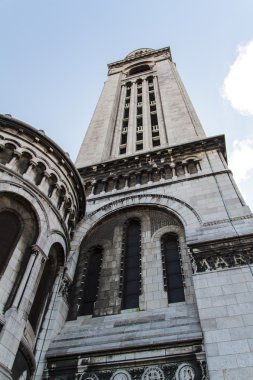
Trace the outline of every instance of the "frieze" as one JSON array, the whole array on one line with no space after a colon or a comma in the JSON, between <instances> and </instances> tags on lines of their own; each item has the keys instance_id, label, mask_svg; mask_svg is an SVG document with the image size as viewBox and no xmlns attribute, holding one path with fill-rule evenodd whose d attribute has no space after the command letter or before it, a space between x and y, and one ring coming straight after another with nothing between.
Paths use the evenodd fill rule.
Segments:
<instances>
[{"instance_id":1,"label":"frieze","mask_svg":"<svg viewBox=\"0 0 253 380\"><path fill-rule=\"evenodd\" d=\"M89 371L84 371L79 380L166 380L207 380L208 376L206 372L206 367L204 363L194 362L183 362L175 363L171 363L161 364L157 365L133 367L123 368L115 370L111 369L106 369L97 371L94 369Z\"/></svg>"},{"instance_id":2,"label":"frieze","mask_svg":"<svg viewBox=\"0 0 253 380\"><path fill-rule=\"evenodd\" d=\"M219 149L226 158L224 135L221 135L214 138L209 138L197 141L179 145L169 149L158 149L148 153L131 156L109 161L96 165L89 166L79 169L80 174L85 177L95 175L93 174L109 175L111 171L114 174L117 170L121 172L126 169L135 169L141 167L156 165L162 164L167 161L169 163L171 160L175 162L180 161L185 161L194 155L205 151Z\"/></svg>"},{"instance_id":3,"label":"frieze","mask_svg":"<svg viewBox=\"0 0 253 380\"><path fill-rule=\"evenodd\" d=\"M235 267L253 264L253 235L248 235L250 236L233 238L221 241L212 242L204 243L198 245L190 246L189 251L190 259L191 257L192 269L194 274L204 272L208 272L218 270L222 270Z\"/></svg>"},{"instance_id":4,"label":"frieze","mask_svg":"<svg viewBox=\"0 0 253 380\"><path fill-rule=\"evenodd\" d=\"M196 372L195 368L191 365L187 363L182 363L178 368L176 372L176 380L192 380L196 379Z\"/></svg>"}]
</instances>

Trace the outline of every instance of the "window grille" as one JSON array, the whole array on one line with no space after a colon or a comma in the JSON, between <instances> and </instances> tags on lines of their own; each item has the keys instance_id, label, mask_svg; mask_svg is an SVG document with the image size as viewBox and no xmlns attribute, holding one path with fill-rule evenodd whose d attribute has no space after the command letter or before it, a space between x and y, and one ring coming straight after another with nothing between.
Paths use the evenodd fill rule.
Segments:
<instances>
[{"instance_id":1,"label":"window grille","mask_svg":"<svg viewBox=\"0 0 253 380\"><path fill-rule=\"evenodd\" d=\"M180 256L180 252L177 235L168 233L163 236L161 240L162 261L163 267L164 290L167 291L168 298L168 302L171 303L183 301L185 300L183 282L183 277L181 267Z\"/></svg>"},{"instance_id":2,"label":"window grille","mask_svg":"<svg viewBox=\"0 0 253 380\"><path fill-rule=\"evenodd\" d=\"M122 249L122 263L121 268L122 280L122 309L139 308L139 299L141 284L141 228L139 220L131 220L126 223L123 234Z\"/></svg>"}]
</instances>

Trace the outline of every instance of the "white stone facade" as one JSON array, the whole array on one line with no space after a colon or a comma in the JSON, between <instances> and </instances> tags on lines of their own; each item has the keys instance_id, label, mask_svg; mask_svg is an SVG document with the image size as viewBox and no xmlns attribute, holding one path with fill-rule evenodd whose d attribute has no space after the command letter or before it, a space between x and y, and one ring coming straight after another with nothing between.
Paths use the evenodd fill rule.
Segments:
<instances>
[{"instance_id":1,"label":"white stone facade","mask_svg":"<svg viewBox=\"0 0 253 380\"><path fill-rule=\"evenodd\" d=\"M224 135L207 138L172 61L169 48L159 50L139 49L131 53L123 60L109 65L108 77L77 159L80 176L63 152L41 133L22 123L7 117L1 117L2 157L0 191L0 210L10 210L22 214L24 222L23 233L1 277L1 302L0 369L6 378L13 378L13 369L23 354L30 361L28 366L30 373L20 374L32 379L155 380L208 380L251 378L253 365L251 322L252 313L253 215L240 194L227 165ZM52 258L52 246L58 247L62 247L63 256L58 255L56 260L58 267L43 314L39 319L40 329L34 327L36 299L41 292L40 279L44 279L43 268L54 271L55 262ZM23 266L22 256L28 245L33 247L15 292L18 274ZM125 306L126 288L133 285L134 307ZM83 216L85 202L82 183L86 189L87 209ZM168 265L169 255L177 257ZM173 298L173 292L181 292L179 297ZM135 262L131 257L131 251L135 251ZM169 272L172 267L177 268L177 272ZM130 225L135 229L132 238Z\"/></svg>"}]
</instances>

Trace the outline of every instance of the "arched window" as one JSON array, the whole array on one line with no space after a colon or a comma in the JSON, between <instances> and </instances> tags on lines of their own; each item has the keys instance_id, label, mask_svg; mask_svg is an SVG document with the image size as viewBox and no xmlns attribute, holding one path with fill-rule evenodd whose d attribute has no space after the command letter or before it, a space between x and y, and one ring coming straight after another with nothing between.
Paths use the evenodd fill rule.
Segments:
<instances>
[{"instance_id":1,"label":"arched window","mask_svg":"<svg viewBox=\"0 0 253 380\"><path fill-rule=\"evenodd\" d=\"M87 269L84 275L84 284L82 289L80 305L78 312L78 316L84 315L88 315L93 314L94 306L95 301L96 303L98 293L99 285L99 279L101 270L102 260L102 247L98 246L92 248L88 257L87 264Z\"/></svg>"},{"instance_id":2,"label":"arched window","mask_svg":"<svg viewBox=\"0 0 253 380\"><path fill-rule=\"evenodd\" d=\"M124 272L123 280L122 309L138 308L139 306L140 285L141 279L141 267L140 263L141 255L141 229L139 220L130 220L126 225L123 240L123 274Z\"/></svg>"},{"instance_id":3,"label":"arched window","mask_svg":"<svg viewBox=\"0 0 253 380\"><path fill-rule=\"evenodd\" d=\"M19 219L15 213L6 210L1 212L0 213L0 243L1 247L0 262L0 274L3 273L10 259L12 253L17 243L21 233L21 223Z\"/></svg>"},{"instance_id":4,"label":"arched window","mask_svg":"<svg viewBox=\"0 0 253 380\"><path fill-rule=\"evenodd\" d=\"M170 303L184 301L185 299L184 295L183 280L181 269L179 251L178 238L176 234L169 233L162 236L161 243L162 256L164 279L164 288L167 292L168 296L168 302Z\"/></svg>"},{"instance_id":5,"label":"arched window","mask_svg":"<svg viewBox=\"0 0 253 380\"><path fill-rule=\"evenodd\" d=\"M147 64L142 65L136 66L129 71L129 75L132 75L144 72L150 70L150 66Z\"/></svg>"},{"instance_id":6,"label":"arched window","mask_svg":"<svg viewBox=\"0 0 253 380\"><path fill-rule=\"evenodd\" d=\"M59 268L63 263L63 249L59 243L56 243L51 247L48 258L44 267L43 271L36 293L31 310L29 316L29 321L35 333L37 331L43 316L47 310L51 299L53 287Z\"/></svg>"}]
</instances>

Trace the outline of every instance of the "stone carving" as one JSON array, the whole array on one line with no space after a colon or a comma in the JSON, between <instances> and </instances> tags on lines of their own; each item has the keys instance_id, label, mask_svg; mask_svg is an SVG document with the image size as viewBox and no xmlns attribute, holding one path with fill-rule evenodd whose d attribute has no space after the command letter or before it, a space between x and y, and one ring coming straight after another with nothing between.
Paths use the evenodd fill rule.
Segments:
<instances>
[{"instance_id":1,"label":"stone carving","mask_svg":"<svg viewBox=\"0 0 253 380\"><path fill-rule=\"evenodd\" d=\"M176 380L192 380L196 379L195 372L194 368L190 365L186 363L182 363L178 368L176 374Z\"/></svg>"},{"instance_id":2,"label":"stone carving","mask_svg":"<svg viewBox=\"0 0 253 380\"><path fill-rule=\"evenodd\" d=\"M158 367L154 366L155 367L151 366L153 367L148 367L144 372L142 376L142 380L163 380L165 379L163 371Z\"/></svg>"},{"instance_id":3,"label":"stone carving","mask_svg":"<svg viewBox=\"0 0 253 380\"><path fill-rule=\"evenodd\" d=\"M172 225L180 226L180 222L171 214L168 215L168 213L163 212L155 210L150 210L149 215L150 213L151 227L151 235L153 235L155 231L165 226Z\"/></svg>"},{"instance_id":4,"label":"stone carving","mask_svg":"<svg viewBox=\"0 0 253 380\"><path fill-rule=\"evenodd\" d=\"M89 373L85 372L81 375L80 380L99 380L98 376L94 373L90 372L92 373Z\"/></svg>"},{"instance_id":5,"label":"stone carving","mask_svg":"<svg viewBox=\"0 0 253 380\"><path fill-rule=\"evenodd\" d=\"M66 277L63 277L60 285L59 293L61 293L62 297L67 301L68 296L70 288L70 283L71 285L70 279Z\"/></svg>"},{"instance_id":6,"label":"stone carving","mask_svg":"<svg viewBox=\"0 0 253 380\"><path fill-rule=\"evenodd\" d=\"M110 380L131 380L131 377L129 373L125 370L117 370L112 376Z\"/></svg>"},{"instance_id":7,"label":"stone carving","mask_svg":"<svg viewBox=\"0 0 253 380\"><path fill-rule=\"evenodd\" d=\"M240 266L253 264L253 236L250 236L246 238L233 238L229 240L224 241L212 242L204 244L197 245L190 247L189 251L189 255L191 259L193 273L207 272L209 271L218 270Z\"/></svg>"}]
</instances>

